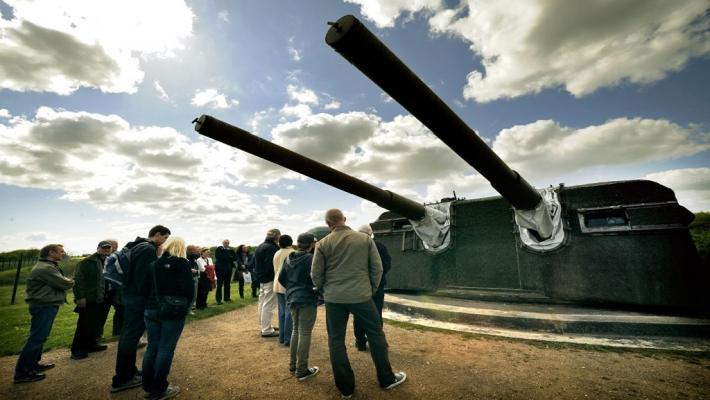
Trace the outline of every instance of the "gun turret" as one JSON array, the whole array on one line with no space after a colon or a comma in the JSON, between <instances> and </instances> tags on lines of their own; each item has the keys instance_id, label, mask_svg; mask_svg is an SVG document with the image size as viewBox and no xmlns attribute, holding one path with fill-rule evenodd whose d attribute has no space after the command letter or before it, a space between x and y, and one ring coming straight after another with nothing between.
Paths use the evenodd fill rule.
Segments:
<instances>
[{"instance_id":1,"label":"gun turret","mask_svg":"<svg viewBox=\"0 0 710 400\"><path fill-rule=\"evenodd\" d=\"M556 207L550 207L538 192L521 176L496 155L461 118L457 115L412 71L353 15L342 16L336 23L329 22L330 26L324 41L379 86L427 127L449 147L487 179L491 184L516 210L516 217L521 227L533 229L539 237L546 239L553 236L554 227L551 214ZM554 197L546 195L546 199Z\"/></svg>"}]
</instances>

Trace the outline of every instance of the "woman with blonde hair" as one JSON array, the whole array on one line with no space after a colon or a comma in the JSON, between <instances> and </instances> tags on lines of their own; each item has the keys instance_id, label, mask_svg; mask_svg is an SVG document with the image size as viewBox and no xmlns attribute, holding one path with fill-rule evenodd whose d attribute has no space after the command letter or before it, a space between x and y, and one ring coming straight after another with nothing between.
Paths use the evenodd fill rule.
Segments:
<instances>
[{"instance_id":1,"label":"woman with blonde hair","mask_svg":"<svg viewBox=\"0 0 710 400\"><path fill-rule=\"evenodd\" d=\"M148 344L143 358L142 373L142 384L148 398L156 398L165 399L175 396L179 391L179 387L170 385L167 380L171 366L176 346L182 332L194 293L194 287L190 265L186 257L186 242L181 238L172 236L165 242L163 254L151 265L144 293L146 300L144 319L148 336Z\"/></svg>"}]
</instances>

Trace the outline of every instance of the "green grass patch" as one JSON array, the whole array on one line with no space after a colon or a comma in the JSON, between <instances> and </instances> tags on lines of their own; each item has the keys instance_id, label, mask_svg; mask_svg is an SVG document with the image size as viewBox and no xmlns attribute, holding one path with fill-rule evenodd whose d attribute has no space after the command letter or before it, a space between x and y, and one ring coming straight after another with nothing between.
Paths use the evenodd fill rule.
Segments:
<instances>
[{"instance_id":1,"label":"green grass patch","mask_svg":"<svg viewBox=\"0 0 710 400\"><path fill-rule=\"evenodd\" d=\"M10 305L12 286L6 285L0 286L0 356L14 355L19 353L27 338L30 326L30 317L27 305L24 301L25 293L25 283L19 286L15 305ZM78 316L74 311L73 294L69 290L67 297L69 303L61 306L53 325L51 333L44 347L45 351L57 348L67 348L71 346ZM214 291L210 292L208 299L208 308L201 310L197 310L193 316L188 316L187 322L207 318L237 309L256 302L256 299L252 299L250 286L245 284L245 300L239 299L237 284L231 284L232 302L216 306L214 298ZM111 335L113 325L112 321L114 310L112 307L104 327L104 341L114 341L119 338Z\"/></svg>"}]
</instances>

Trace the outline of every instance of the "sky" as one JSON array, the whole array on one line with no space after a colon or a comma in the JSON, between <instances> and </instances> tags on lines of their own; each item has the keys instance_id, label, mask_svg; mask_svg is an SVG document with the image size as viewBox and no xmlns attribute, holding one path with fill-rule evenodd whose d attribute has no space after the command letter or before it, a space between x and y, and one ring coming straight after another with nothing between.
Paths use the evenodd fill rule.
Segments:
<instances>
[{"instance_id":1,"label":"sky","mask_svg":"<svg viewBox=\"0 0 710 400\"><path fill-rule=\"evenodd\" d=\"M72 0L42 1L0 1L0 251L62 243L70 254L90 253L103 238L116 238L122 244L162 223L190 243L212 247L228 237L233 245L261 243L267 230L275 227L292 236L323 224L325 209L342 208L352 228L375 220L383 210L374 204L196 134L190 121L205 113L376 185L424 203L453 195L470 198L496 195L489 183L400 106L325 43L326 23L349 13L357 17L447 103L506 162L537 188L563 183L568 186L607 181L649 179L674 189L680 204L694 212L710 210L710 4L705 0L631 0L615 1L519 0L513 3L494 0L372 0L110 1Z\"/></svg>"}]
</instances>

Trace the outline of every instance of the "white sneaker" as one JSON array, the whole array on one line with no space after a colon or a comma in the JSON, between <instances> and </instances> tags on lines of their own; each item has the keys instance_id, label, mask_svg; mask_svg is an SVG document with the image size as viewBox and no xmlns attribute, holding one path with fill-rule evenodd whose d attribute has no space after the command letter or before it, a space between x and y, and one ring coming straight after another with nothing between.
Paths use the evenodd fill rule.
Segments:
<instances>
[{"instance_id":1,"label":"white sneaker","mask_svg":"<svg viewBox=\"0 0 710 400\"><path fill-rule=\"evenodd\" d=\"M402 371L394 374L395 378L394 382L383 388L386 390L388 390L400 385L400 384L404 383L407 377L406 373Z\"/></svg>"}]
</instances>

